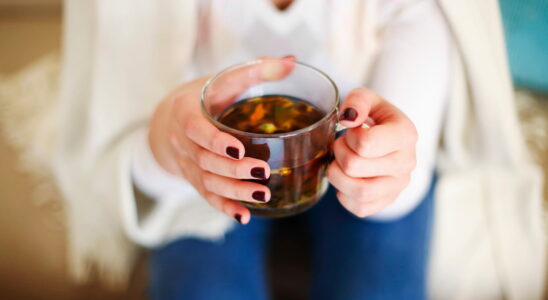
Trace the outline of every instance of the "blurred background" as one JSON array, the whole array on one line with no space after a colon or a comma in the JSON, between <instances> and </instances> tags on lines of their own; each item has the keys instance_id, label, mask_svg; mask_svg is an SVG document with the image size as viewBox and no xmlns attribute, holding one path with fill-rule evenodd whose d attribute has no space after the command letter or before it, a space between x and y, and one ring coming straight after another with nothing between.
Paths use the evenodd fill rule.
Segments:
<instances>
[{"instance_id":1,"label":"blurred background","mask_svg":"<svg viewBox=\"0 0 548 300\"><path fill-rule=\"evenodd\" d=\"M66 270L65 232L63 225L61 206L50 184L42 176L41 170L30 170L20 158L22 154L17 148L22 145L10 137L14 134L7 133L7 126L17 118L25 118L10 105L21 100L19 87L22 81L37 83L31 85L37 88L30 93L44 93L44 99L48 99L57 82L57 78L62 25L62 0L0 0L0 119L0 201L0 299L145 299L145 270L137 271L135 281L126 292L112 292L100 287L96 282L80 286L71 283Z\"/></svg>"},{"instance_id":2,"label":"blurred background","mask_svg":"<svg viewBox=\"0 0 548 300\"><path fill-rule=\"evenodd\" d=\"M54 97L58 78L62 23L62 6L60 0L0 0L0 299L146 299L146 254L144 254L127 291L119 292L109 291L95 283L78 286L70 282L66 269L65 231L63 227L62 206L44 168L31 165L34 159L47 153L22 152L31 142L20 139L21 132L32 134L32 128L13 128L18 119L28 117L19 104L24 103L26 93L44 94L43 101L32 105L47 106L48 100ZM548 167L548 50L548 0L529 1L501 0L501 8L503 13L511 67L516 87L518 106L523 129L534 157L547 173ZM44 140L34 139L33 143L44 143ZM545 187L544 198L546 204L548 195Z\"/></svg>"}]
</instances>

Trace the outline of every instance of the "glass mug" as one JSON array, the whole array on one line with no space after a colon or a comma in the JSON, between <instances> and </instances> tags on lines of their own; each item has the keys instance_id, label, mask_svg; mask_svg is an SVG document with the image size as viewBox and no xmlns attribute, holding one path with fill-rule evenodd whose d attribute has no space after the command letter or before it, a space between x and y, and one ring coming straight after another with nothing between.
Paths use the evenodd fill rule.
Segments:
<instances>
[{"instance_id":1,"label":"glass mug","mask_svg":"<svg viewBox=\"0 0 548 300\"><path fill-rule=\"evenodd\" d=\"M332 158L332 147L335 137L338 118L339 96L335 83L323 72L311 66L299 62L279 60L275 63L290 64L294 66L284 78L273 80L260 79L257 72L266 64L273 63L273 59L259 59L230 67L217 74L206 83L201 93L201 104L205 116L220 130L230 134L242 142L245 148L245 156L263 160L269 164L271 170L270 177L264 180L248 180L266 185L271 191L270 202L262 203L241 202L254 216L273 217L281 217L293 215L305 211L318 202L327 189L326 169ZM275 115L282 117L267 124L265 120ZM249 125L260 124L258 128ZM280 119L285 122L278 125Z\"/></svg>"}]
</instances>

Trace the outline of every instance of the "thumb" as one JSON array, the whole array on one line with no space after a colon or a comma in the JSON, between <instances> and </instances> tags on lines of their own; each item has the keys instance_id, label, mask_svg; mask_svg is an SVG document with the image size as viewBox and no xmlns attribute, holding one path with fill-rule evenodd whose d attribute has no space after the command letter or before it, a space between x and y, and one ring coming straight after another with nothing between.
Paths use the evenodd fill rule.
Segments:
<instances>
[{"instance_id":1,"label":"thumb","mask_svg":"<svg viewBox=\"0 0 548 300\"><path fill-rule=\"evenodd\" d=\"M363 124L373 125L373 121L368 117L372 106L374 106L374 102L378 100L378 96L370 90L363 88L355 88L346 97L341 107L341 113L339 117L339 121L345 128L354 128L362 125Z\"/></svg>"}]
</instances>

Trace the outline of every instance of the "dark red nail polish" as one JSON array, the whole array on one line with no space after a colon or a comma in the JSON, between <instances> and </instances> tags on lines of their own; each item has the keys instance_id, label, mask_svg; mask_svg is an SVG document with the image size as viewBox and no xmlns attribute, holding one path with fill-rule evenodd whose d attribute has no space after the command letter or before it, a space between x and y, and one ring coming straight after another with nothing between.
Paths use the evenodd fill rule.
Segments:
<instances>
[{"instance_id":1,"label":"dark red nail polish","mask_svg":"<svg viewBox=\"0 0 548 300\"><path fill-rule=\"evenodd\" d=\"M238 148L229 146L229 147L226 148L226 154L235 159L239 159L239 150Z\"/></svg>"},{"instance_id":2,"label":"dark red nail polish","mask_svg":"<svg viewBox=\"0 0 548 300\"><path fill-rule=\"evenodd\" d=\"M253 191L252 198L254 199L261 202L265 202L265 192L261 191L255 191L254 193Z\"/></svg>"},{"instance_id":3,"label":"dark red nail polish","mask_svg":"<svg viewBox=\"0 0 548 300\"><path fill-rule=\"evenodd\" d=\"M265 173L265 169L261 167L255 167L251 169L250 173L252 177L259 179L266 179Z\"/></svg>"},{"instance_id":4,"label":"dark red nail polish","mask_svg":"<svg viewBox=\"0 0 548 300\"><path fill-rule=\"evenodd\" d=\"M238 223L242 224L241 218L243 217L239 214L235 214L234 217L234 218Z\"/></svg>"},{"instance_id":5,"label":"dark red nail polish","mask_svg":"<svg viewBox=\"0 0 548 300\"><path fill-rule=\"evenodd\" d=\"M346 108L342 114L340 118L340 120L351 121L357 120L356 119L359 113L353 108Z\"/></svg>"}]
</instances>

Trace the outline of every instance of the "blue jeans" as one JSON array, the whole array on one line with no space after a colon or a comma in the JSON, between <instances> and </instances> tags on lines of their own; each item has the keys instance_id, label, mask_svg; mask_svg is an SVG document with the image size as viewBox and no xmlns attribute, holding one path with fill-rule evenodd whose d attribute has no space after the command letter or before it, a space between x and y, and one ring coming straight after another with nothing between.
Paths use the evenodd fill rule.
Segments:
<instances>
[{"instance_id":1,"label":"blue jeans","mask_svg":"<svg viewBox=\"0 0 548 300\"><path fill-rule=\"evenodd\" d=\"M404 218L390 222L375 222L358 219L345 210L336 200L335 191L332 187L323 199L309 211L299 216L309 228L313 269L312 274L311 299L426 299L426 277L432 217L434 183L418 207ZM151 270L150 293L152 299L220 299L253 300L268 299L264 262L269 233L276 220L253 218L249 225L240 226L227 234L224 240L213 242L190 238L180 239L154 251L151 258Z\"/></svg>"}]
</instances>

